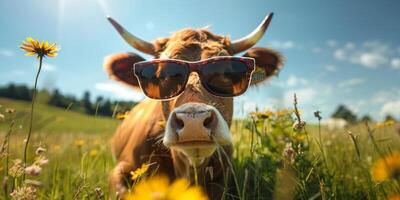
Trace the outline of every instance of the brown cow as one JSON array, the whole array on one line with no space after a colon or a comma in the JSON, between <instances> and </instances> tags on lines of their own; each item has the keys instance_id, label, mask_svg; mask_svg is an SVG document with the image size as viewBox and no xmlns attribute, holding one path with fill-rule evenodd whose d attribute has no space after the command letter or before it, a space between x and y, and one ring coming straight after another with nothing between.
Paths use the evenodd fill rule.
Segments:
<instances>
[{"instance_id":1,"label":"brown cow","mask_svg":"<svg viewBox=\"0 0 400 200\"><path fill-rule=\"evenodd\" d=\"M118 163L110 175L110 190L120 195L127 191L127 180L129 180L129 172L139 167L144 163L154 163L151 170L167 175L172 179L183 177L194 182L194 173L196 168L200 182L206 190L211 199L220 199L224 193L229 192L228 175L230 171L228 162L232 153L232 138L229 128L232 120L233 110L233 98L224 98L211 95L201 86L197 73L192 73L185 91L179 96L171 100L161 101L146 99L133 108L129 115L118 128L112 140L112 151ZM242 39L232 42L226 37L216 35L204 29L184 29L174 33L170 38L160 38L151 43L142 40L132 35L110 17L109 20L126 42L139 51L152 55L156 58L170 58L191 61L197 61L217 56L229 56L248 50L243 56L255 58L257 68L252 77L252 84L260 83L278 72L282 65L282 58L280 54L270 49L264 48L251 48L264 34L272 18L270 13L252 33ZM106 58L104 65L105 69L111 78L139 90L138 82L133 73L132 67L134 63L145 60L140 56L133 53L117 53Z\"/></svg>"}]
</instances>

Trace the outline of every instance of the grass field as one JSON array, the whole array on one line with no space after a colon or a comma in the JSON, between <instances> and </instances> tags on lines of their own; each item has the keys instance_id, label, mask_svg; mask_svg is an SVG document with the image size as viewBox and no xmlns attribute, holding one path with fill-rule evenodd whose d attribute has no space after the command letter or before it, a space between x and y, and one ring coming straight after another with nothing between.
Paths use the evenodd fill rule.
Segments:
<instances>
[{"instance_id":1,"label":"grass field","mask_svg":"<svg viewBox=\"0 0 400 200\"><path fill-rule=\"evenodd\" d=\"M293 128L296 119L291 109L272 112L259 112L246 119L234 121L231 127L234 137L235 156L232 161L233 175L237 188L237 197L250 200L255 199L386 199L400 193L399 177L400 171L400 155L396 158L383 166L377 165L383 157L396 154L400 149L400 141L399 124L370 124L370 131L363 123L337 130L328 130L316 124ZM26 195L36 194L38 199L107 199L109 195L107 181L108 174L114 164L110 151L109 140L120 121L109 118L89 116L40 104L36 106L33 137L30 144L28 165L45 157L49 159L38 176L27 176L28 183L22 183L21 178L15 175L15 159L21 159L26 135L30 103L0 98L0 112L6 117L0 122L1 142L7 139L6 134L10 133L9 141L10 147L8 155L2 151L0 173L2 182L1 199L9 199L11 191L15 189ZM26 185L34 185L36 192L20 189ZM46 152L36 155L35 150L39 147L45 148ZM11 114L4 112L8 108L13 108L17 111ZM387 171L387 177L382 176Z\"/></svg>"}]
</instances>

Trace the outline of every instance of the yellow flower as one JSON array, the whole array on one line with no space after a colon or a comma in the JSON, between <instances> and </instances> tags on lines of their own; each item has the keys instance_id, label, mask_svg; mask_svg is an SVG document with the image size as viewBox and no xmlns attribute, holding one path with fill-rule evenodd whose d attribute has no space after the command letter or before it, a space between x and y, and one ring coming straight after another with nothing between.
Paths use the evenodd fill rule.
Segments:
<instances>
[{"instance_id":1,"label":"yellow flower","mask_svg":"<svg viewBox=\"0 0 400 200\"><path fill-rule=\"evenodd\" d=\"M38 42L40 41L34 39L30 37L27 37L25 41L24 40L20 48L27 52L26 56L37 56L37 58L42 58L46 56L50 57L54 57L57 56L58 46L54 43L52 43L52 44L47 41Z\"/></svg>"},{"instance_id":2,"label":"yellow flower","mask_svg":"<svg viewBox=\"0 0 400 200\"><path fill-rule=\"evenodd\" d=\"M149 179L144 180L140 182L134 187L133 191L125 196L124 200L208 200L208 197L205 195L200 187L196 186L191 187L189 182L185 179L179 179L171 184L166 176L156 176Z\"/></svg>"},{"instance_id":3,"label":"yellow flower","mask_svg":"<svg viewBox=\"0 0 400 200\"><path fill-rule=\"evenodd\" d=\"M134 171L131 171L130 173L132 177L131 178L132 180L136 180L137 179L146 173L149 168L150 164L142 164L142 166Z\"/></svg>"},{"instance_id":4,"label":"yellow flower","mask_svg":"<svg viewBox=\"0 0 400 200\"><path fill-rule=\"evenodd\" d=\"M94 157L98 155L98 150L94 149L93 149L89 152L89 156Z\"/></svg>"},{"instance_id":5,"label":"yellow flower","mask_svg":"<svg viewBox=\"0 0 400 200\"><path fill-rule=\"evenodd\" d=\"M376 129L383 129L383 128L391 126L395 124L396 123L392 120L389 120L381 123L377 123L375 126Z\"/></svg>"},{"instance_id":6,"label":"yellow flower","mask_svg":"<svg viewBox=\"0 0 400 200\"><path fill-rule=\"evenodd\" d=\"M303 141L305 139L305 135L303 134L301 135L297 135L296 139L299 141Z\"/></svg>"},{"instance_id":7,"label":"yellow flower","mask_svg":"<svg viewBox=\"0 0 400 200\"><path fill-rule=\"evenodd\" d=\"M267 110L263 112L258 112L258 111L250 113L251 116L261 120L263 120L273 117L275 113L274 112L270 110Z\"/></svg>"},{"instance_id":8,"label":"yellow flower","mask_svg":"<svg viewBox=\"0 0 400 200\"><path fill-rule=\"evenodd\" d=\"M77 139L76 141L75 139L75 145L79 147L81 147L85 144L85 140L81 139Z\"/></svg>"},{"instance_id":9,"label":"yellow flower","mask_svg":"<svg viewBox=\"0 0 400 200\"><path fill-rule=\"evenodd\" d=\"M393 154L386 156L386 157L379 160L374 164L373 168L372 173L374 180L378 181L378 182L387 180L391 178L396 178L400 179L400 152L394 152Z\"/></svg>"},{"instance_id":10,"label":"yellow flower","mask_svg":"<svg viewBox=\"0 0 400 200\"><path fill-rule=\"evenodd\" d=\"M388 120L383 123L387 126L391 126L395 124L395 121L393 120Z\"/></svg>"},{"instance_id":11,"label":"yellow flower","mask_svg":"<svg viewBox=\"0 0 400 200\"><path fill-rule=\"evenodd\" d=\"M377 129L381 129L385 127L384 123L377 123L377 125L376 123L374 127Z\"/></svg>"},{"instance_id":12,"label":"yellow flower","mask_svg":"<svg viewBox=\"0 0 400 200\"><path fill-rule=\"evenodd\" d=\"M294 109L282 109L276 112L276 113L278 117L288 116L292 115L295 111ZM301 114L301 112L299 109L299 113Z\"/></svg>"},{"instance_id":13,"label":"yellow flower","mask_svg":"<svg viewBox=\"0 0 400 200\"><path fill-rule=\"evenodd\" d=\"M118 120L122 120L128 117L129 116L129 112L124 112L126 113L118 113L116 116L116 117Z\"/></svg>"}]
</instances>

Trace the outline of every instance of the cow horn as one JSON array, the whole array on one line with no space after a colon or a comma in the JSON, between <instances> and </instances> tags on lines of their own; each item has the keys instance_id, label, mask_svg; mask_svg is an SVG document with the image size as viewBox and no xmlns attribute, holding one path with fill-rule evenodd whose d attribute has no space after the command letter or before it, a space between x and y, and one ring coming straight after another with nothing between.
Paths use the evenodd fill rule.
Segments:
<instances>
[{"instance_id":1,"label":"cow horn","mask_svg":"<svg viewBox=\"0 0 400 200\"><path fill-rule=\"evenodd\" d=\"M108 16L107 18L109 22L110 22L123 38L126 42L134 48L144 53L152 55L155 55L155 49L153 44L143 40L133 35L124 29L120 24L110 17Z\"/></svg>"},{"instance_id":2,"label":"cow horn","mask_svg":"<svg viewBox=\"0 0 400 200\"><path fill-rule=\"evenodd\" d=\"M271 14L268 14L259 26L252 32L246 36L240 39L236 40L232 42L232 47L234 54L239 53L246 50L250 48L258 42L262 37L266 31L272 19L273 15L273 13L269 13Z\"/></svg>"}]
</instances>

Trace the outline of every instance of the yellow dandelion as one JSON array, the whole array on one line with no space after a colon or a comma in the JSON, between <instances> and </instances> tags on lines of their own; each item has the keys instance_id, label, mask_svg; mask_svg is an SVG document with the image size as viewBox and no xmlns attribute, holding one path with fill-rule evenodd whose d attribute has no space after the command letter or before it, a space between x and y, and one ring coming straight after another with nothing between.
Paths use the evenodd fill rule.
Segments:
<instances>
[{"instance_id":1,"label":"yellow dandelion","mask_svg":"<svg viewBox=\"0 0 400 200\"><path fill-rule=\"evenodd\" d=\"M33 119L34 113L34 108L35 100L37 89L37 85L39 77L42 67L42 62L44 57L53 57L57 56L57 52L59 49L55 43L49 43L48 41L44 41L40 42L30 37L27 37L20 47L20 48L26 52L27 52L27 56L36 56L39 60L39 65L35 78L32 97L31 109L29 121L29 129L27 137L25 144L23 158L23 162L26 163L27 159L28 146L32 132ZM23 180L25 180L25 176L24 175Z\"/></svg>"},{"instance_id":2,"label":"yellow dandelion","mask_svg":"<svg viewBox=\"0 0 400 200\"><path fill-rule=\"evenodd\" d=\"M190 200L208 200L208 197L204 193L201 187L195 186L191 187L189 182L185 179L179 179L175 181L171 184L166 176L156 176L149 179L144 180L140 182L134 187L133 191L125 196L124 200Z\"/></svg>"},{"instance_id":3,"label":"yellow dandelion","mask_svg":"<svg viewBox=\"0 0 400 200\"><path fill-rule=\"evenodd\" d=\"M384 123L377 123L377 125L376 123L374 127L377 129L381 129L385 127Z\"/></svg>"},{"instance_id":4,"label":"yellow dandelion","mask_svg":"<svg viewBox=\"0 0 400 200\"><path fill-rule=\"evenodd\" d=\"M266 115L270 117L274 116L276 114L271 110L267 110L263 113Z\"/></svg>"},{"instance_id":5,"label":"yellow dandelion","mask_svg":"<svg viewBox=\"0 0 400 200\"><path fill-rule=\"evenodd\" d=\"M46 56L50 57L54 57L57 56L57 51L59 50L58 46L54 43L49 43L48 41L44 41L40 42L37 40L32 39L34 38L28 37L27 37L25 41L24 40L20 48L27 52L26 56L37 56L37 58L42 58Z\"/></svg>"},{"instance_id":6,"label":"yellow dandelion","mask_svg":"<svg viewBox=\"0 0 400 200\"><path fill-rule=\"evenodd\" d=\"M302 141L306 138L304 134L300 135L297 135L296 138L298 141Z\"/></svg>"},{"instance_id":7,"label":"yellow dandelion","mask_svg":"<svg viewBox=\"0 0 400 200\"><path fill-rule=\"evenodd\" d=\"M89 155L90 157L94 157L98 155L98 150L94 149L92 149L91 151L90 149Z\"/></svg>"},{"instance_id":8,"label":"yellow dandelion","mask_svg":"<svg viewBox=\"0 0 400 200\"><path fill-rule=\"evenodd\" d=\"M78 140L74 140L76 141L74 142L76 146L81 147L85 144L85 140L81 139L76 139Z\"/></svg>"},{"instance_id":9,"label":"yellow dandelion","mask_svg":"<svg viewBox=\"0 0 400 200\"><path fill-rule=\"evenodd\" d=\"M261 119L266 119L271 117L275 114L271 111L265 111L267 112L257 113L257 117Z\"/></svg>"},{"instance_id":10,"label":"yellow dandelion","mask_svg":"<svg viewBox=\"0 0 400 200\"><path fill-rule=\"evenodd\" d=\"M381 129L391 126L395 124L395 121L393 120L387 120L387 121L380 123L375 124L375 128L377 129Z\"/></svg>"},{"instance_id":11,"label":"yellow dandelion","mask_svg":"<svg viewBox=\"0 0 400 200\"><path fill-rule=\"evenodd\" d=\"M118 113L116 116L116 117L118 120L122 120L128 117L129 116L129 112L124 112L126 113Z\"/></svg>"},{"instance_id":12,"label":"yellow dandelion","mask_svg":"<svg viewBox=\"0 0 400 200\"><path fill-rule=\"evenodd\" d=\"M288 116L294 113L296 111L293 109L282 109L278 111L277 110L276 115L279 117ZM301 114L301 112L299 109L299 113Z\"/></svg>"},{"instance_id":13,"label":"yellow dandelion","mask_svg":"<svg viewBox=\"0 0 400 200\"><path fill-rule=\"evenodd\" d=\"M131 179L134 180L135 180L142 176L148 171L150 164L142 164L142 166L134 171L131 171L130 173L131 175Z\"/></svg>"},{"instance_id":14,"label":"yellow dandelion","mask_svg":"<svg viewBox=\"0 0 400 200\"><path fill-rule=\"evenodd\" d=\"M384 122L386 126L391 126L395 124L395 121L393 120L388 120Z\"/></svg>"},{"instance_id":15,"label":"yellow dandelion","mask_svg":"<svg viewBox=\"0 0 400 200\"><path fill-rule=\"evenodd\" d=\"M272 117L275 114L272 111L268 110L264 111L266 112L261 112L255 111L257 112L251 112L250 114L251 116L261 120L264 120Z\"/></svg>"},{"instance_id":16,"label":"yellow dandelion","mask_svg":"<svg viewBox=\"0 0 400 200\"><path fill-rule=\"evenodd\" d=\"M392 154L387 156L386 157L379 160L374 164L372 171L372 173L374 180L379 182L387 180L392 178L399 179L400 179L400 152L396 152Z\"/></svg>"}]
</instances>

